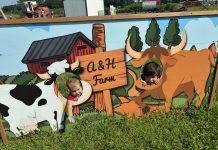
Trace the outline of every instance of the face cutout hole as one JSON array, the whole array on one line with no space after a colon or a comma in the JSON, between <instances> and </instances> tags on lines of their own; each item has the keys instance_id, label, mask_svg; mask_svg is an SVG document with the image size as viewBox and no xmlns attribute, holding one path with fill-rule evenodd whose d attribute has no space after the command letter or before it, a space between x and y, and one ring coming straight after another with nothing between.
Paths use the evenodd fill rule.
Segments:
<instances>
[{"instance_id":1,"label":"face cutout hole","mask_svg":"<svg viewBox=\"0 0 218 150\"><path fill-rule=\"evenodd\" d=\"M147 62L146 62L142 68L141 73L141 78L144 85L158 85L159 81L162 76L163 69L162 64L160 61L156 60L157 61L151 60Z\"/></svg>"}]
</instances>

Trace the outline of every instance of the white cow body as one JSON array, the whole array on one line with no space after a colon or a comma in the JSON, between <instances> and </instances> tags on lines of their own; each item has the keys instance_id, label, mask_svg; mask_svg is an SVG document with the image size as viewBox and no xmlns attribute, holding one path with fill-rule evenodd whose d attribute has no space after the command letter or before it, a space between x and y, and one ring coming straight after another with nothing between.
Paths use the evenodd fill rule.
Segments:
<instances>
[{"instance_id":1,"label":"white cow body","mask_svg":"<svg viewBox=\"0 0 218 150\"><path fill-rule=\"evenodd\" d=\"M28 127L30 130L37 129L37 123L44 121L48 121L53 131L57 131L62 128L62 122L64 118L64 108L66 105L67 100L59 92L55 94L54 87L54 82L50 85L45 85L43 80L43 82L31 86L30 84L29 86L23 85L24 86L14 85L10 84L0 85L0 114L2 113L5 120L9 123L11 131L17 136L21 136L19 129L24 132L28 132ZM52 73L56 73L58 75L65 72L65 69L71 66L71 69L77 68L79 64L77 61L73 64L69 65L66 60L61 61L53 63L48 68L48 72L52 74ZM87 82L81 80L83 87L83 92L81 96L78 100L74 105L79 105L83 103L88 100L92 93L91 85ZM36 74L43 79L42 77L50 78L50 75L47 73L42 75Z\"/></svg>"},{"instance_id":2,"label":"white cow body","mask_svg":"<svg viewBox=\"0 0 218 150\"><path fill-rule=\"evenodd\" d=\"M18 129L17 128L39 123L40 122L44 121L48 121L53 131L56 131L61 128L61 124L63 115L63 110L62 110L64 103L55 95L54 88L54 84L50 85L44 85L44 81L36 85L42 90L42 93L31 106L26 105L22 102L14 98L10 95L10 91L16 87L16 85L0 85L0 93L1 97L0 99L0 103L8 107L9 107L8 114L9 112L9 116L5 117L6 122L7 120L10 126L10 130L17 136L21 135ZM47 104L40 106L38 106L38 101L43 98L47 100ZM54 111L57 111L57 120L55 120L55 116Z\"/></svg>"}]
</instances>

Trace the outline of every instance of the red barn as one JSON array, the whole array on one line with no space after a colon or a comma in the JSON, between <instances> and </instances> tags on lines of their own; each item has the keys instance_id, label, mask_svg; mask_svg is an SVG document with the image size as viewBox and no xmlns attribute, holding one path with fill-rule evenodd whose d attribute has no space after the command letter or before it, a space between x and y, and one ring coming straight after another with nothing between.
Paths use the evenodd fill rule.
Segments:
<instances>
[{"instance_id":1,"label":"red barn","mask_svg":"<svg viewBox=\"0 0 218 150\"><path fill-rule=\"evenodd\" d=\"M47 71L47 67L51 64L56 61L60 61L66 59L70 64L75 61L75 57L78 56L91 54L95 53L95 51L96 45L90 40L82 33L81 32L77 32L77 33L61 36L42 40L36 41L33 42L22 60L22 63L27 64L28 70L33 73L44 73Z\"/></svg>"}]
</instances>

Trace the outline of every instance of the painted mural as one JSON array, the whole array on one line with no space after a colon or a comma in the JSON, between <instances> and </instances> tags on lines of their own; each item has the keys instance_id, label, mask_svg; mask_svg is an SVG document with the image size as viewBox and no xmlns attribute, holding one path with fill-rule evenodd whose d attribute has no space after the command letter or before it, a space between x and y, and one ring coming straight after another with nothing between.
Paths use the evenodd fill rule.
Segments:
<instances>
[{"instance_id":1,"label":"painted mural","mask_svg":"<svg viewBox=\"0 0 218 150\"><path fill-rule=\"evenodd\" d=\"M117 114L130 117L139 117L157 111L169 112L172 108L173 100L182 94L183 107L186 109L196 100L194 106L199 107L207 101L211 93L212 75L214 71L216 56L216 48L218 40L218 17L182 17L184 18L144 19L125 21L107 22L101 21L97 22L54 24L32 24L0 27L0 80L2 85L0 85L0 113L9 124L11 133L12 132L17 136L31 132L39 131L38 123L44 121L48 121L53 131L57 131L64 128L65 121L73 123L76 121L76 115L79 115L81 106L88 103L92 104L94 108L100 111L105 111L109 115ZM157 103L150 103L152 101L159 102ZM116 104L112 103L115 101L119 102ZM185 94L188 98L183 98Z\"/></svg>"}]
</instances>

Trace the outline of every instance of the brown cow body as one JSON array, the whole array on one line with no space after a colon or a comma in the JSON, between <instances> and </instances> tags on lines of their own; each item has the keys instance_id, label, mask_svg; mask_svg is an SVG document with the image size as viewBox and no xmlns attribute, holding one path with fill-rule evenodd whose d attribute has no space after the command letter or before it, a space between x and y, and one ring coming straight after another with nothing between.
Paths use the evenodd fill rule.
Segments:
<instances>
[{"instance_id":1,"label":"brown cow body","mask_svg":"<svg viewBox=\"0 0 218 150\"><path fill-rule=\"evenodd\" d=\"M130 72L134 79L134 84L128 92L129 96L136 96L135 101L143 110L144 104L141 100L145 97L150 96L156 99L165 99L165 110L167 113L170 109L173 97L174 97L184 92L188 97L185 107L188 107L192 101L194 97L195 91L199 96L196 106L198 107L200 106L205 95L205 89L206 85L210 72L211 65L213 66L215 65L216 47L213 43L208 49L204 49L198 52L194 51L187 51L182 49L186 43L186 34L180 44L174 52L170 52L166 49L159 46L149 48L143 52L137 52L133 50L128 42L126 46L129 55L134 57L131 61L132 65L137 68L141 68L141 77L137 78L136 77L133 72ZM149 77L152 81L157 74L155 69L151 67L149 69L147 66L147 62L152 59L156 59L160 60L162 68L162 72L161 76L155 84L151 84L147 81ZM148 74L145 69L144 71L145 65L148 69L148 73L149 71L153 71L153 78L152 73ZM156 62L151 62L154 64ZM140 113L137 114L141 115Z\"/></svg>"},{"instance_id":2,"label":"brown cow body","mask_svg":"<svg viewBox=\"0 0 218 150\"><path fill-rule=\"evenodd\" d=\"M156 99L166 99L166 111L169 111L171 106L172 98L184 92L188 97L188 99L186 103L186 107L188 107L194 97L194 92L196 91L199 96L199 99L196 106L198 107L200 106L205 95L205 92L204 92L208 77L209 77L211 64L214 64L214 61L213 56L210 50L206 49L205 49L198 52L188 51L181 51L173 56L171 57L176 59L177 61L175 65L171 67L167 67L162 77L164 81L163 81L161 85L154 89L150 90L145 90L142 94L141 96L144 97L150 96ZM139 83L138 84L139 80L138 80L136 85L135 86L140 89L143 89L143 85Z\"/></svg>"}]
</instances>

